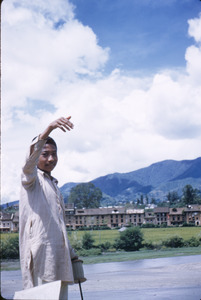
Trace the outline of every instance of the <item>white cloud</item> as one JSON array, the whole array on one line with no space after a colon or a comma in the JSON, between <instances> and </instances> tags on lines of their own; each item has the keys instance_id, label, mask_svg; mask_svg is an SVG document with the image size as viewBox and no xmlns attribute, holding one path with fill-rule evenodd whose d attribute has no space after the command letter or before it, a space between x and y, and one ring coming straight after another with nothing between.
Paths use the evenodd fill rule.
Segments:
<instances>
[{"instance_id":1,"label":"white cloud","mask_svg":"<svg viewBox=\"0 0 201 300\"><path fill-rule=\"evenodd\" d=\"M4 96L7 100L2 103L7 111L6 117L10 116L9 109L13 107L13 99L15 99L14 106L22 106L26 105L27 97L49 101L54 103L55 89L61 80L65 82L75 80L77 75L93 74L108 60L108 49L102 49L97 43L96 37L92 30L74 19L66 20L62 27L55 29L51 22L45 17L52 15L57 19L64 17L62 13L66 6L68 11L71 6L65 1L51 1L51 5L45 1L37 1L40 5L30 1L16 2L8 0L3 6L2 39L3 39L2 56L2 64ZM54 6L63 7L62 10L56 10L53 15ZM38 11L33 11L29 9L33 7L39 7ZM67 14L72 15L72 11ZM16 6L15 3L21 4ZM45 10L46 14L42 15ZM49 15L47 10L50 10Z\"/></svg>"},{"instance_id":2,"label":"white cloud","mask_svg":"<svg viewBox=\"0 0 201 300\"><path fill-rule=\"evenodd\" d=\"M200 114L201 108L200 97L201 59L199 30L201 17L189 21L189 34L195 38L196 44L188 48L186 52L187 65L185 70L163 70L159 73L149 78L140 78L124 75L123 71L117 69L105 77L101 71L109 58L109 50L101 47L96 36L91 28L85 26L75 19L72 5L66 1L58 0L52 0L49 7L46 1L16 1L8 0L3 4L2 21L2 40L3 80L2 84L3 118L3 154L2 173L3 199L16 200L19 195L20 170L28 147L29 141L48 125L54 118L71 114L76 127L73 131L65 134L61 131L54 131L51 135L57 140L59 152L59 163L53 174L59 179L60 184L71 181L86 181L113 172L125 172L134 170L164 159L193 159L200 155L201 144L200 140L201 124ZM47 103L45 110L43 104Z\"/></svg>"},{"instance_id":3,"label":"white cloud","mask_svg":"<svg viewBox=\"0 0 201 300\"><path fill-rule=\"evenodd\" d=\"M195 18L188 21L189 27L189 31L188 29L189 36L193 37L196 42L200 43L201 41L201 14L200 12L199 18Z\"/></svg>"}]
</instances>

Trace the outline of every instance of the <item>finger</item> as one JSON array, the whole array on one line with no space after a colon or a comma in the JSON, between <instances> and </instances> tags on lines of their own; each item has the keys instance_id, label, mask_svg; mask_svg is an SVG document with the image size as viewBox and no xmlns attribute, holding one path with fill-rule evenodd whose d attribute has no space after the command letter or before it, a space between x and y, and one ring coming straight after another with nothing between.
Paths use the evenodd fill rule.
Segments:
<instances>
[{"instance_id":1,"label":"finger","mask_svg":"<svg viewBox=\"0 0 201 300\"><path fill-rule=\"evenodd\" d=\"M65 119L67 119L67 123L70 128L73 129L74 127L73 123L69 121L71 118L71 116L70 116Z\"/></svg>"},{"instance_id":2,"label":"finger","mask_svg":"<svg viewBox=\"0 0 201 300\"><path fill-rule=\"evenodd\" d=\"M72 122L69 121L71 117L70 115L68 118L62 117L61 118L57 120L58 127L65 132L67 131L65 130L71 131L69 130L73 129L74 126Z\"/></svg>"},{"instance_id":3,"label":"finger","mask_svg":"<svg viewBox=\"0 0 201 300\"><path fill-rule=\"evenodd\" d=\"M67 124L66 119L64 120L60 120L62 119L58 120L58 127L65 132L67 131L65 130L71 131L69 130L73 128L73 124Z\"/></svg>"},{"instance_id":4,"label":"finger","mask_svg":"<svg viewBox=\"0 0 201 300\"><path fill-rule=\"evenodd\" d=\"M70 115L68 118L65 118L63 117L58 120L61 121L63 125L65 124L72 128L74 127L72 126L74 126L72 122L69 121L71 117Z\"/></svg>"},{"instance_id":5,"label":"finger","mask_svg":"<svg viewBox=\"0 0 201 300\"><path fill-rule=\"evenodd\" d=\"M66 122L66 119L65 122L62 123L62 127L63 126L68 130L73 129L73 124L70 122Z\"/></svg>"},{"instance_id":6,"label":"finger","mask_svg":"<svg viewBox=\"0 0 201 300\"><path fill-rule=\"evenodd\" d=\"M62 131L66 132L65 128L61 125L58 125L58 126Z\"/></svg>"}]
</instances>

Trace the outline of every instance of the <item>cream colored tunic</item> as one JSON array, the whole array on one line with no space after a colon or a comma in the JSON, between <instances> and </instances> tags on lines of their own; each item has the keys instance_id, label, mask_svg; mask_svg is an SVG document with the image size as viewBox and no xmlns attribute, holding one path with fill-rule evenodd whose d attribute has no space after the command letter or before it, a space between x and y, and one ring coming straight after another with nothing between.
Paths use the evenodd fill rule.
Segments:
<instances>
[{"instance_id":1,"label":"cream colored tunic","mask_svg":"<svg viewBox=\"0 0 201 300\"><path fill-rule=\"evenodd\" d=\"M20 227L20 256L21 266L24 288L29 288L33 287L33 273L43 280L48 281L61 280L70 283L74 283L71 259L75 256L75 252L71 247L68 240L66 232L66 228L64 220L64 205L62 197L57 185L57 180L37 168L38 160L45 142L44 140L37 140L34 144L34 151L27 159L22 174L22 182L21 195L19 207Z\"/></svg>"}]
</instances>

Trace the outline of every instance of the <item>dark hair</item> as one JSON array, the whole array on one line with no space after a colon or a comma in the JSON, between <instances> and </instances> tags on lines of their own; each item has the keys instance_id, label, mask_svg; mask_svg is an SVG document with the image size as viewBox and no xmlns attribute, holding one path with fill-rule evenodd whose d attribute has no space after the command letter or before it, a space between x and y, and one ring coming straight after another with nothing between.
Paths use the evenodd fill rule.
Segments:
<instances>
[{"instance_id":1,"label":"dark hair","mask_svg":"<svg viewBox=\"0 0 201 300\"><path fill-rule=\"evenodd\" d=\"M55 146L57 150L57 145L53 138L49 137L46 139L46 144L51 144Z\"/></svg>"},{"instance_id":2,"label":"dark hair","mask_svg":"<svg viewBox=\"0 0 201 300\"><path fill-rule=\"evenodd\" d=\"M53 138L49 137L46 139L46 144L51 144L55 146L57 150L57 145ZM32 142L36 139L37 139L38 136L37 136L33 138Z\"/></svg>"}]
</instances>

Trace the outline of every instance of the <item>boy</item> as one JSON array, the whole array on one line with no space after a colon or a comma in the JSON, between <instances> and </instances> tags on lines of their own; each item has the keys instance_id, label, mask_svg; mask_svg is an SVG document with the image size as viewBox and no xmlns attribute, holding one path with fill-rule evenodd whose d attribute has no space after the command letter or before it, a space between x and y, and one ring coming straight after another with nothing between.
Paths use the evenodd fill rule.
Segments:
<instances>
[{"instance_id":1,"label":"boy","mask_svg":"<svg viewBox=\"0 0 201 300\"><path fill-rule=\"evenodd\" d=\"M66 118L62 117L52 122L37 138L32 141L29 154L22 172L22 185L19 209L20 215L20 256L22 275L24 288L30 288L45 283L58 280L62 280L60 299L67 299L68 289L68 285L74 282L71 260L78 258L70 245L66 234L65 217L65 210L63 200L60 192L57 186L57 180L50 174L58 162L57 151L57 147L55 141L48 135L54 130L59 128L65 132L73 129L73 125L70 121L71 117Z\"/></svg>"}]
</instances>

